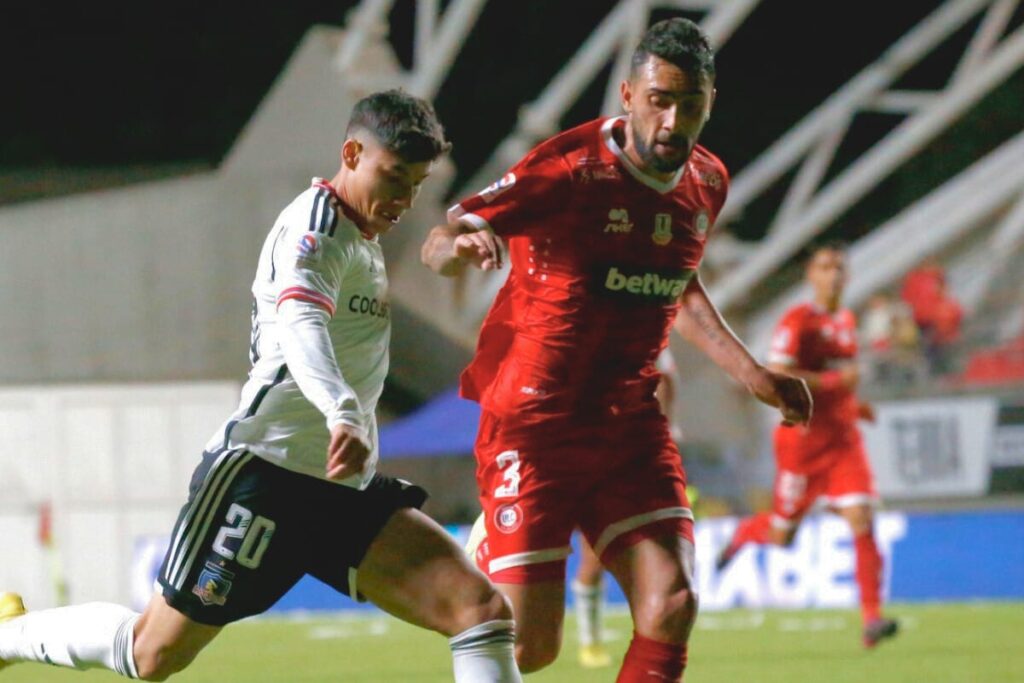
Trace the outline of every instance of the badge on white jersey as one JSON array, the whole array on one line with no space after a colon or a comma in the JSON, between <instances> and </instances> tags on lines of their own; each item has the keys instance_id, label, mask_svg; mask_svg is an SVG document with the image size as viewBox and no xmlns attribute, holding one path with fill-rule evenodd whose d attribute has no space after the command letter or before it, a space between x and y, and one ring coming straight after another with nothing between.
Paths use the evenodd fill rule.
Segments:
<instances>
[{"instance_id":1,"label":"badge on white jersey","mask_svg":"<svg viewBox=\"0 0 1024 683\"><path fill-rule=\"evenodd\" d=\"M296 246L296 248L299 262L314 263L319 261L321 253L321 246L316 235L311 233L307 233L302 235Z\"/></svg>"}]
</instances>

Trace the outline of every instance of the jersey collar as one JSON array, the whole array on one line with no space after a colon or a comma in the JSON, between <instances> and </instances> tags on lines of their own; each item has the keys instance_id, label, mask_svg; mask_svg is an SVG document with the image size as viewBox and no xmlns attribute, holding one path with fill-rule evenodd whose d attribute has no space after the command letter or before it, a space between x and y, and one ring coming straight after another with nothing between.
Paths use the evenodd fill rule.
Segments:
<instances>
[{"instance_id":1,"label":"jersey collar","mask_svg":"<svg viewBox=\"0 0 1024 683\"><path fill-rule=\"evenodd\" d=\"M362 236L368 240L375 241L377 236L366 231L365 228L365 220L343 200L336 190L326 179L319 177L314 177L312 181L312 186L317 188L326 190L341 208L343 213L357 228Z\"/></svg>"},{"instance_id":2,"label":"jersey collar","mask_svg":"<svg viewBox=\"0 0 1024 683\"><path fill-rule=\"evenodd\" d=\"M668 181L661 181L644 172L632 162L614 138L613 131L617 123L627 121L625 116L608 118L602 125L601 134L606 146L619 160L630 174L638 181L660 193L665 194L675 189L681 180L690 161L685 162Z\"/></svg>"}]
</instances>

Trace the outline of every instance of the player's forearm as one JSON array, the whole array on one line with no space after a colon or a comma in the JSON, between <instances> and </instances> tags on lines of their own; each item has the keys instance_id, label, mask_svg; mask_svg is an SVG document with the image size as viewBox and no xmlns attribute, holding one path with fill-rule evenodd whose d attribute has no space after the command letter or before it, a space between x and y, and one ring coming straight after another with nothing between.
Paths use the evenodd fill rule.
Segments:
<instances>
[{"instance_id":1,"label":"player's forearm","mask_svg":"<svg viewBox=\"0 0 1024 683\"><path fill-rule=\"evenodd\" d=\"M851 388L856 385L856 377L851 379L850 374L837 370L815 371L800 369L789 365L778 363L770 363L768 369L804 379L811 391L827 391L839 388Z\"/></svg>"},{"instance_id":2,"label":"player's forearm","mask_svg":"<svg viewBox=\"0 0 1024 683\"><path fill-rule=\"evenodd\" d=\"M421 249L421 262L435 272L443 276L450 277L460 274L465 269L465 261L456 254L454 245L456 237L462 232L458 226L448 225L439 225L431 230Z\"/></svg>"},{"instance_id":3,"label":"player's forearm","mask_svg":"<svg viewBox=\"0 0 1024 683\"><path fill-rule=\"evenodd\" d=\"M361 406L357 395L344 379L336 360L327 327L327 312L314 304L290 300L282 303L279 308L282 328L281 342L282 350L289 371L305 397L324 414L329 428L339 424L345 424L363 431L367 429Z\"/></svg>"},{"instance_id":4,"label":"player's forearm","mask_svg":"<svg viewBox=\"0 0 1024 683\"><path fill-rule=\"evenodd\" d=\"M696 275L682 295L682 307L675 321L675 327L681 336L700 350L730 376L746 386L750 386L754 381L757 374L762 372L766 369L759 363L729 327L711 301L698 277Z\"/></svg>"}]
</instances>

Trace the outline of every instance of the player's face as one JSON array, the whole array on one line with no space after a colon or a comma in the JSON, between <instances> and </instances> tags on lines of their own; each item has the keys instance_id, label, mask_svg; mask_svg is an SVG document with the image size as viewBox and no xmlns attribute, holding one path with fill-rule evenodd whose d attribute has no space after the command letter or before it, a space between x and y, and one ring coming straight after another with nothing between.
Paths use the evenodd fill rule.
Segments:
<instances>
[{"instance_id":1,"label":"player's face","mask_svg":"<svg viewBox=\"0 0 1024 683\"><path fill-rule=\"evenodd\" d=\"M841 298L847 279L846 259L843 252L831 249L821 249L814 254L807 268L807 278L815 292L815 299L820 302L838 302Z\"/></svg>"},{"instance_id":2,"label":"player's face","mask_svg":"<svg viewBox=\"0 0 1024 683\"><path fill-rule=\"evenodd\" d=\"M375 142L368 140L358 144L359 148L352 163L348 163L350 170L350 177L346 187L346 199L366 221L364 229L374 234L386 233L412 205L422 184L432 170L434 161L409 162Z\"/></svg>"},{"instance_id":3,"label":"player's face","mask_svg":"<svg viewBox=\"0 0 1024 683\"><path fill-rule=\"evenodd\" d=\"M672 174L687 161L710 114L715 92L712 78L703 72L689 73L653 54L622 87L623 104L628 114L636 154L647 169L660 174Z\"/></svg>"}]
</instances>

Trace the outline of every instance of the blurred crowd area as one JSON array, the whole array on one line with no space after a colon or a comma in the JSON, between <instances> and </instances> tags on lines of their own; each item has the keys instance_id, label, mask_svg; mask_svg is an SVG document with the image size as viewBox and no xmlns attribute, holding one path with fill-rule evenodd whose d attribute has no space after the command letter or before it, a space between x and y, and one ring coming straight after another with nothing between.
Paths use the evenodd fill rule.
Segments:
<instances>
[{"instance_id":1,"label":"blurred crowd area","mask_svg":"<svg viewBox=\"0 0 1024 683\"><path fill-rule=\"evenodd\" d=\"M885 397L919 394L923 391L950 391L997 385L1024 384L1024 300L1021 296L1019 281L1013 276L1001 287L994 288L976 310L967 310L948 285L945 269L936 261L927 259L906 274L899 287L873 294L859 313L862 359L865 371L864 390L872 396Z\"/></svg>"}]
</instances>

